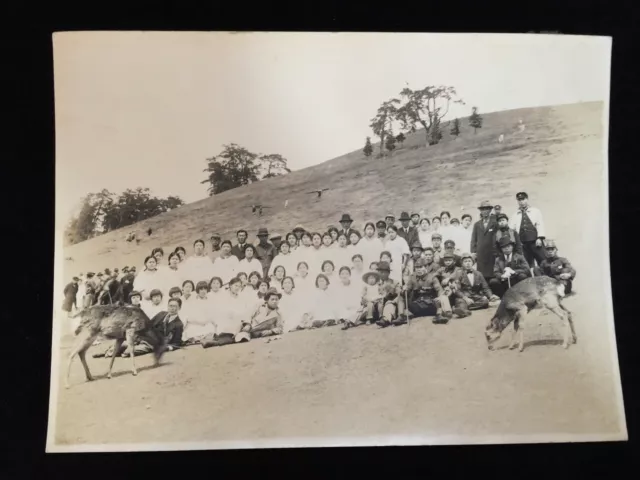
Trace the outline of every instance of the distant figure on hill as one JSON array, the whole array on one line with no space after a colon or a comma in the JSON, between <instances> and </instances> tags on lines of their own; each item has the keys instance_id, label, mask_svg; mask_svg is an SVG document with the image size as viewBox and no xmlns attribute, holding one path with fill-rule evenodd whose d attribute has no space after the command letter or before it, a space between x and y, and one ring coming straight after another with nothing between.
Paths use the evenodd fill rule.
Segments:
<instances>
[{"instance_id":1,"label":"distant figure on hill","mask_svg":"<svg viewBox=\"0 0 640 480\"><path fill-rule=\"evenodd\" d=\"M324 189L307 192L309 194L317 194L317 199L320 199L322 195L323 192L329 190L329 188L324 188Z\"/></svg>"},{"instance_id":2,"label":"distant figure on hill","mask_svg":"<svg viewBox=\"0 0 640 480\"><path fill-rule=\"evenodd\" d=\"M150 226L147 231L148 236L151 236L152 232L152 228Z\"/></svg>"},{"instance_id":3,"label":"distant figure on hill","mask_svg":"<svg viewBox=\"0 0 640 480\"><path fill-rule=\"evenodd\" d=\"M258 215L256 216L261 217L263 213L263 209L265 208L269 208L271 207L261 205L257 204L259 205L251 205L252 211L252 213Z\"/></svg>"},{"instance_id":4,"label":"distant figure on hill","mask_svg":"<svg viewBox=\"0 0 640 480\"><path fill-rule=\"evenodd\" d=\"M525 124L524 124L522 119L520 119L518 124L518 128L519 132L524 132L525 128Z\"/></svg>"},{"instance_id":5,"label":"distant figure on hill","mask_svg":"<svg viewBox=\"0 0 640 480\"><path fill-rule=\"evenodd\" d=\"M289 199L285 200L284 206L285 210L288 206L289 200L287 200Z\"/></svg>"}]
</instances>

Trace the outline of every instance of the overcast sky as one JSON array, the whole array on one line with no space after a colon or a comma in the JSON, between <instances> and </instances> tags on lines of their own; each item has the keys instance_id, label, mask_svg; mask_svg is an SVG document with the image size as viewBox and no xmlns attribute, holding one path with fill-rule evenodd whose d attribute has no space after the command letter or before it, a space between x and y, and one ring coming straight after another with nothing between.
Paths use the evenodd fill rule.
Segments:
<instances>
[{"instance_id":1,"label":"overcast sky","mask_svg":"<svg viewBox=\"0 0 640 480\"><path fill-rule=\"evenodd\" d=\"M583 37L500 35L350 34L106 33L59 33L54 40L57 176L57 208L63 218L84 194L104 188L119 192L129 187L145 186L158 196L179 195L188 203L205 197L205 159L220 152L223 144L234 142L258 153L279 153L288 158L291 169L298 170L362 147L369 132L369 122L381 102L398 94L407 81L412 88L443 84L454 86L467 105L450 111L450 118L468 115L472 105L485 112L524 107L607 99L610 42L602 39Z\"/></svg>"}]
</instances>

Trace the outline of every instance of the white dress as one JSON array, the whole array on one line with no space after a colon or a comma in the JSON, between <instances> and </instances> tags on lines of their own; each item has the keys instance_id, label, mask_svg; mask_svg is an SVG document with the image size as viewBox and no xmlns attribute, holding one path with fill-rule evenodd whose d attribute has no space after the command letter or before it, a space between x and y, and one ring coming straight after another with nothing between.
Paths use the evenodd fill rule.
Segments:
<instances>
[{"instance_id":1,"label":"white dress","mask_svg":"<svg viewBox=\"0 0 640 480\"><path fill-rule=\"evenodd\" d=\"M409 254L410 252L408 245L404 238L397 236L395 240L387 239L385 243L385 249L391 253L392 258L390 278L399 282L402 280L402 268L403 254Z\"/></svg>"},{"instance_id":2,"label":"white dress","mask_svg":"<svg viewBox=\"0 0 640 480\"><path fill-rule=\"evenodd\" d=\"M284 325L284 332L287 332L299 325L302 319L302 309L300 303L301 294L295 289L289 294L283 292L282 297L279 301L278 305L278 309L281 313Z\"/></svg>"},{"instance_id":3,"label":"white dress","mask_svg":"<svg viewBox=\"0 0 640 480\"><path fill-rule=\"evenodd\" d=\"M447 225L449 226L441 226L439 230L439 232L442 236L442 243L444 246L444 242L448 240L452 240L456 242L456 246L457 248L456 235L456 227L451 225Z\"/></svg>"},{"instance_id":4,"label":"white dress","mask_svg":"<svg viewBox=\"0 0 640 480\"><path fill-rule=\"evenodd\" d=\"M420 228L418 231L418 238L421 244L424 249L432 247L432 242L431 237L433 233L431 230L424 231Z\"/></svg>"},{"instance_id":5,"label":"white dress","mask_svg":"<svg viewBox=\"0 0 640 480\"><path fill-rule=\"evenodd\" d=\"M239 261L237 257L233 255L229 255L229 256L225 258L221 256L216 259L213 265L213 272L212 277L217 276L221 278L223 282L223 284L227 284L238 273ZM244 272L249 276L250 272Z\"/></svg>"},{"instance_id":6,"label":"white dress","mask_svg":"<svg viewBox=\"0 0 640 480\"><path fill-rule=\"evenodd\" d=\"M316 288L309 297L309 301L306 305L305 312L310 314L313 320L335 320L338 318L338 314L332 294L329 289L323 290Z\"/></svg>"},{"instance_id":7,"label":"white dress","mask_svg":"<svg viewBox=\"0 0 640 480\"><path fill-rule=\"evenodd\" d=\"M343 319L354 319L356 313L359 309L361 305L361 297L363 290L362 282L353 281L353 278L349 285L344 285L341 281L337 283L331 293L334 300L338 318Z\"/></svg>"},{"instance_id":8,"label":"white dress","mask_svg":"<svg viewBox=\"0 0 640 480\"><path fill-rule=\"evenodd\" d=\"M333 260L335 268L335 272L338 272L342 266L346 266L351 267L352 263L351 257L352 257L351 251L348 246L344 247L337 247L333 252Z\"/></svg>"},{"instance_id":9,"label":"white dress","mask_svg":"<svg viewBox=\"0 0 640 480\"><path fill-rule=\"evenodd\" d=\"M168 296L169 290L173 287L178 287L182 289L182 284L185 279L181 268L179 267L175 270L170 267L166 267L161 273L163 286L162 291L165 296Z\"/></svg>"},{"instance_id":10,"label":"white dress","mask_svg":"<svg viewBox=\"0 0 640 480\"><path fill-rule=\"evenodd\" d=\"M256 258L252 258L249 262L245 259L239 261L237 267L237 272L245 272L248 276L254 271L258 272L262 278L263 272L262 264Z\"/></svg>"},{"instance_id":11,"label":"white dress","mask_svg":"<svg viewBox=\"0 0 640 480\"><path fill-rule=\"evenodd\" d=\"M147 316L151 319L156 315L161 312L166 310L166 302L164 297L158 305L154 305L151 301L147 301L145 300L141 302L140 307Z\"/></svg>"},{"instance_id":12,"label":"white dress","mask_svg":"<svg viewBox=\"0 0 640 480\"><path fill-rule=\"evenodd\" d=\"M195 285L200 281L205 281L208 283L211 279L213 275L213 265L214 265L209 256L205 255L199 256L194 255L187 258L181 266L184 274L184 278L193 281Z\"/></svg>"},{"instance_id":13,"label":"white dress","mask_svg":"<svg viewBox=\"0 0 640 480\"><path fill-rule=\"evenodd\" d=\"M193 338L216 333L216 326L214 318L214 309L211 300L208 298L203 299L198 296L189 302L189 313L183 321L185 322L185 328L183 334L183 339Z\"/></svg>"},{"instance_id":14,"label":"white dress","mask_svg":"<svg viewBox=\"0 0 640 480\"><path fill-rule=\"evenodd\" d=\"M380 253L384 250L384 246L382 241L379 237L375 236L373 238L369 238L365 236L359 242L357 246L358 247L363 258L364 267L368 269L369 265L373 262L379 262Z\"/></svg>"},{"instance_id":15,"label":"white dress","mask_svg":"<svg viewBox=\"0 0 640 480\"><path fill-rule=\"evenodd\" d=\"M315 277L313 277L309 274L303 278L297 274L293 277L294 281L296 294L299 298L304 299L308 298L308 294L315 289Z\"/></svg>"},{"instance_id":16,"label":"white dress","mask_svg":"<svg viewBox=\"0 0 640 480\"><path fill-rule=\"evenodd\" d=\"M134 290L140 292L142 295L143 299L149 299L149 293L154 289L159 289L163 292L164 282L163 274L157 270L144 270L139 272L134 281ZM166 295L164 291L162 295Z\"/></svg>"},{"instance_id":17,"label":"white dress","mask_svg":"<svg viewBox=\"0 0 640 480\"><path fill-rule=\"evenodd\" d=\"M295 274L297 265L293 254L289 253L287 254L279 254L275 256L273 260L269 269L269 276L273 275L276 267L281 266L285 268L286 276L292 276Z\"/></svg>"}]
</instances>

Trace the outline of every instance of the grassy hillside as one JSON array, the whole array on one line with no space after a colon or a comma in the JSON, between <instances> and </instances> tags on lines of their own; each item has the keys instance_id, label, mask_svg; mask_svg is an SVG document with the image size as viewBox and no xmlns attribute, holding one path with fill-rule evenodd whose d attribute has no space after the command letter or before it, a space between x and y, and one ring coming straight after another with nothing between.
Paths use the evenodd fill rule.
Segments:
<instances>
[{"instance_id":1,"label":"grassy hillside","mask_svg":"<svg viewBox=\"0 0 640 480\"><path fill-rule=\"evenodd\" d=\"M153 247L173 248L182 244L190 253L193 240L218 232L225 238L235 238L235 231L241 227L249 230L252 241L258 227L267 225L271 232L284 234L299 222L309 229L325 230L329 224L337 225L341 212L349 212L356 220L354 227L361 229L365 221L381 219L388 210L398 215L403 210L424 210L431 216L446 208L456 217L467 211L477 218L477 206L481 200L488 199L504 206L509 215L516 207L514 196L520 189L529 192L533 204L550 210L567 198L573 198L572 189L579 189L579 183L571 182L576 172L592 167L601 169L602 127L602 103L596 102L496 112L484 115L484 127L475 134L462 119L462 135L456 139L449 135L449 125L444 126L444 137L440 144L425 148L423 130L410 135L400 149L385 158L365 157L359 150L283 177L270 179L199 201L132 226L65 248L65 262L64 277L83 271L140 264ZM246 205L258 203L270 206L259 220ZM135 231L142 240L139 245L123 241L128 231ZM311 189L331 187L320 200L306 193ZM516 125L521 118L526 126L525 132L517 132ZM498 144L499 134L505 134L505 143ZM154 230L150 238L144 232L149 226Z\"/></svg>"}]
</instances>

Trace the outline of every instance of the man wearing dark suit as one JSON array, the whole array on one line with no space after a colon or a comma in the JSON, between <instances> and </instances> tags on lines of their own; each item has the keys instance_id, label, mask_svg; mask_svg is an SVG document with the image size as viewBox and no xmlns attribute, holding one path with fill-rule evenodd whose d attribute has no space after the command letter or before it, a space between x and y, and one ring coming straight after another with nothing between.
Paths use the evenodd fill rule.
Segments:
<instances>
[{"instance_id":1,"label":"man wearing dark suit","mask_svg":"<svg viewBox=\"0 0 640 480\"><path fill-rule=\"evenodd\" d=\"M500 239L500 246L502 253L495 259L493 277L489 283L492 290L497 296L502 297L508 288L512 287L521 281L531 276L531 270L524 256L513 252L514 248L514 243L507 235Z\"/></svg>"},{"instance_id":2,"label":"man wearing dark suit","mask_svg":"<svg viewBox=\"0 0 640 480\"><path fill-rule=\"evenodd\" d=\"M235 256L240 260L243 260L245 257L244 250L247 244L248 234L246 230L240 229L242 230L238 230L236 234L238 242L235 246L233 246L231 250L231 254Z\"/></svg>"},{"instance_id":3,"label":"man wearing dark suit","mask_svg":"<svg viewBox=\"0 0 640 480\"><path fill-rule=\"evenodd\" d=\"M410 225L411 218L407 212L402 212L399 219L402 226L398 230L398 236L404 238L408 245L412 245L416 241L418 240L418 233L416 227Z\"/></svg>"},{"instance_id":4,"label":"man wearing dark suit","mask_svg":"<svg viewBox=\"0 0 640 480\"><path fill-rule=\"evenodd\" d=\"M497 228L497 222L489 216L493 207L489 201L483 201L478 208L480 212L480 219L474 224L471 237L471 252L476 262L476 268L485 278L488 282L493 277L493 273L495 260L495 232Z\"/></svg>"},{"instance_id":5,"label":"man wearing dark suit","mask_svg":"<svg viewBox=\"0 0 640 480\"><path fill-rule=\"evenodd\" d=\"M345 234L347 238L347 244L350 245L350 234L356 232L356 230L351 228L353 221L348 213L347 214L343 214L339 222L342 227L339 231L339 234Z\"/></svg>"},{"instance_id":6,"label":"man wearing dark suit","mask_svg":"<svg viewBox=\"0 0 640 480\"><path fill-rule=\"evenodd\" d=\"M461 255L463 268L458 278L459 286L453 311L458 317L462 318L471 315L471 311L475 310L488 308L490 300L497 300L498 297L493 294L483 275L473 267L473 259L471 253L465 253Z\"/></svg>"}]
</instances>

